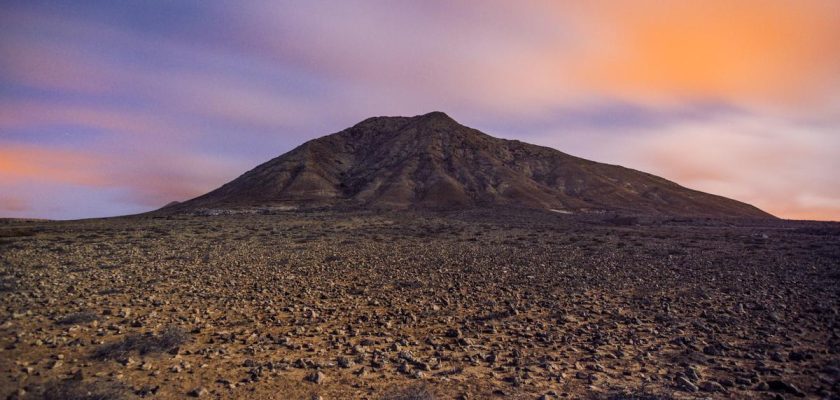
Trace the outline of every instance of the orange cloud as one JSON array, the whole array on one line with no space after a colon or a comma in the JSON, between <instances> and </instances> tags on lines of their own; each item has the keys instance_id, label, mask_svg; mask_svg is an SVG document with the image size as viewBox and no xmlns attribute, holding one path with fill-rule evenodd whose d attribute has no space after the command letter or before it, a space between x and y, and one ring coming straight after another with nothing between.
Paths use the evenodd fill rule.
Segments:
<instances>
[{"instance_id":1,"label":"orange cloud","mask_svg":"<svg viewBox=\"0 0 840 400\"><path fill-rule=\"evenodd\" d=\"M606 98L663 103L701 98L810 111L814 107L830 107L840 88L840 4L835 0L710 0L706 1L596 0L583 2L533 1L524 4L493 0L402 6L371 2L291 7L267 6L237 32L255 44L257 57L272 57L339 79L360 82L371 95L355 99L370 104L385 96L376 106L393 109L392 97L408 97L403 102L461 107L484 112L498 112L520 115L540 115L561 104ZM299 37L284 35L286 30L308 33ZM283 20L283 30L276 30L276 20Z\"/></svg>"},{"instance_id":2,"label":"orange cloud","mask_svg":"<svg viewBox=\"0 0 840 400\"><path fill-rule=\"evenodd\" d=\"M772 101L791 104L807 98L815 101L833 95L840 82L840 2L832 1L729 0L679 1L664 2L644 1L620 2L593 2L583 11L594 26L591 30L593 42L579 72L594 86L606 92L617 92L635 96L661 96L711 97L762 102L768 98Z\"/></svg>"},{"instance_id":3,"label":"orange cloud","mask_svg":"<svg viewBox=\"0 0 840 400\"><path fill-rule=\"evenodd\" d=\"M4 195L0 197L0 211L7 212L18 213L28 211L30 210L30 205L26 201L21 198L13 196Z\"/></svg>"},{"instance_id":4,"label":"orange cloud","mask_svg":"<svg viewBox=\"0 0 840 400\"><path fill-rule=\"evenodd\" d=\"M235 176L248 167L251 163L219 157L210 157L185 153L161 153L138 150L122 157L115 155L102 155L79 151L0 142L0 185L12 193L0 193L6 196L0 198L0 210L11 211L25 211L28 204L21 195L26 195L28 200L33 200L32 192L58 187L72 187L79 191L83 191L94 198L105 193L127 204L137 204L152 208L163 205L173 200L185 200L209 191ZM41 203L53 201L61 204L61 199L42 199ZM15 193L16 188L21 188L22 192Z\"/></svg>"},{"instance_id":5,"label":"orange cloud","mask_svg":"<svg viewBox=\"0 0 840 400\"><path fill-rule=\"evenodd\" d=\"M101 173L104 169L103 159L92 154L69 150L50 149L36 146L12 144L3 144L0 148L0 183L5 184L33 182L54 183L67 183L100 186L108 182Z\"/></svg>"}]
</instances>

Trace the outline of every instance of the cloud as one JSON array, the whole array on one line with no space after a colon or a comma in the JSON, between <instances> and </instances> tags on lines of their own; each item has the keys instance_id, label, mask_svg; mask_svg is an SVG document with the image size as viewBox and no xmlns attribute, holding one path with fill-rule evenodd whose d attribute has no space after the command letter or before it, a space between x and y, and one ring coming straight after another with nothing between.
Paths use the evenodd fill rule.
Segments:
<instances>
[{"instance_id":1,"label":"cloud","mask_svg":"<svg viewBox=\"0 0 840 400\"><path fill-rule=\"evenodd\" d=\"M737 112L716 113L697 119L674 119L652 130L645 126L627 127L620 135L594 124L587 128L547 130L531 137L534 142L560 148L574 147L576 155L625 166L659 175L687 187L726 196L755 205L775 215L790 218L840 220L840 182L833 171L840 170L840 160L835 151L840 147L840 138L833 129L797 123L771 116L741 111Z\"/></svg>"},{"instance_id":2,"label":"cloud","mask_svg":"<svg viewBox=\"0 0 840 400\"><path fill-rule=\"evenodd\" d=\"M659 105L681 100L745 101L802 113L836 105L835 94L840 85L840 42L840 7L837 2L816 0L799 2L737 0L653 2L621 1L582 2L533 1L525 5L499 1L406 3L402 2L309 2L292 6L282 2L257 3L232 13L230 32L252 57L292 64L342 81L353 81L382 92L406 96L412 104L427 99L468 110L533 116L559 105L607 97Z\"/></svg>"},{"instance_id":3,"label":"cloud","mask_svg":"<svg viewBox=\"0 0 840 400\"><path fill-rule=\"evenodd\" d=\"M125 205L140 206L144 209L157 208L173 200L185 200L204 193L221 185L225 179L232 179L251 165L247 161L207 156L188 152L166 153L139 150L127 155L109 154L0 142L0 184L15 195L5 195L0 209L13 212L35 211L31 205L34 201L33 190L37 192L50 187L75 187L77 191L93 194L108 194L109 198ZM59 196L48 200L56 204L62 204L65 200Z\"/></svg>"},{"instance_id":4,"label":"cloud","mask_svg":"<svg viewBox=\"0 0 840 400\"><path fill-rule=\"evenodd\" d=\"M586 8L597 28L593 29L603 43L599 46L592 46L591 57L584 58L585 76L601 90L619 95L650 97L668 101L676 97L704 97L723 98L728 101L770 102L798 109L804 99L809 107L814 107L827 98L834 97L840 81L840 43L832 38L840 37L840 3L829 1L712 1L701 2L675 1L666 3L640 2L595 2Z\"/></svg>"},{"instance_id":5,"label":"cloud","mask_svg":"<svg viewBox=\"0 0 840 400\"><path fill-rule=\"evenodd\" d=\"M0 211L7 213L17 213L29 211L31 210L30 205L23 199L17 196L7 195L9 194L0 195Z\"/></svg>"},{"instance_id":6,"label":"cloud","mask_svg":"<svg viewBox=\"0 0 840 400\"><path fill-rule=\"evenodd\" d=\"M157 115L152 112L122 107L54 103L50 102L14 101L0 101L0 130L45 128L58 125L82 126L102 130L118 138L140 137L145 141L166 138L175 142L190 138L197 134L194 129L189 129L183 120L173 120L164 115ZM0 132L0 140L5 135Z\"/></svg>"},{"instance_id":7,"label":"cloud","mask_svg":"<svg viewBox=\"0 0 840 400\"><path fill-rule=\"evenodd\" d=\"M36 146L9 144L3 144L0 148L0 184L10 184L23 182L56 183L70 183L94 186L102 185L105 181L103 177L98 171L103 169L102 157L98 155L68 150L48 149Z\"/></svg>"},{"instance_id":8,"label":"cloud","mask_svg":"<svg viewBox=\"0 0 840 400\"><path fill-rule=\"evenodd\" d=\"M253 166L247 161L190 153L180 152L176 154L156 153L135 155L135 160L144 163L130 166L120 166L108 175L113 187L123 188L123 193L118 199L124 202L151 208L158 208L174 200L183 201L205 193L220 186L226 181L234 178Z\"/></svg>"}]
</instances>

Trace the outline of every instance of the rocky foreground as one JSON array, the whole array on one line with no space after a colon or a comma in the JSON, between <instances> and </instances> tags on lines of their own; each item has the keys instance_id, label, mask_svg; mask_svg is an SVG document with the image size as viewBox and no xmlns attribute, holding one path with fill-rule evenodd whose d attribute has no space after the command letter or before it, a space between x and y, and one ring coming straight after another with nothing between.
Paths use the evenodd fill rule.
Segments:
<instances>
[{"instance_id":1,"label":"rocky foreground","mask_svg":"<svg viewBox=\"0 0 840 400\"><path fill-rule=\"evenodd\" d=\"M70 222L0 221L0 396L12 398L81 399L158 398L396 399L505 398L683 399L706 398L757 399L840 398L840 224L775 221L655 220L568 215L535 211L499 211L440 214L294 213L119 218Z\"/></svg>"}]
</instances>

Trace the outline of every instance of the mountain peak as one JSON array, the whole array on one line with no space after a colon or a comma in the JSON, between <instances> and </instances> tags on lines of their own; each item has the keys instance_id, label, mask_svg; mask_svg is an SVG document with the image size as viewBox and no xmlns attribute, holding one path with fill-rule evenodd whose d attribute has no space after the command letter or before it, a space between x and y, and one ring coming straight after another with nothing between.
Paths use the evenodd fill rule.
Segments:
<instances>
[{"instance_id":1,"label":"mountain peak","mask_svg":"<svg viewBox=\"0 0 840 400\"><path fill-rule=\"evenodd\" d=\"M444 112L440 111L434 111L413 117L411 118L415 119L427 120L440 121L440 120L447 121L451 121L455 122L456 121Z\"/></svg>"},{"instance_id":2,"label":"mountain peak","mask_svg":"<svg viewBox=\"0 0 840 400\"><path fill-rule=\"evenodd\" d=\"M369 118L343 131L316 139L259 166L216 190L175 207L180 208L278 206L299 208L320 207L391 209L459 209L481 207L523 207L569 212L597 212L612 211L639 214L694 216L773 217L750 205L685 188L662 178L618 166L603 164L571 156L556 150L516 141L498 139L462 125L443 112L435 111L411 117L379 117Z\"/></svg>"},{"instance_id":3,"label":"mountain peak","mask_svg":"<svg viewBox=\"0 0 840 400\"><path fill-rule=\"evenodd\" d=\"M396 116L383 116L371 117L364 120L353 126L353 128L367 126L380 127L386 129L390 126L412 123L413 125L422 124L443 125L447 124L460 126L460 124L444 112L438 111L434 111L424 114L416 115L412 117Z\"/></svg>"}]
</instances>

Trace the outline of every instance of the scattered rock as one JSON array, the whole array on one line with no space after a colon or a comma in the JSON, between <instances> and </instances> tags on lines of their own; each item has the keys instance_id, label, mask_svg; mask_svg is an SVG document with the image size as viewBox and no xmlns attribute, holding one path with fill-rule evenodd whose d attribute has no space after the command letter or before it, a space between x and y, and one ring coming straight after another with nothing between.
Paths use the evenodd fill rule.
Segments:
<instances>
[{"instance_id":1,"label":"scattered rock","mask_svg":"<svg viewBox=\"0 0 840 400\"><path fill-rule=\"evenodd\" d=\"M617 385L630 383L653 394L686 397L831 397L840 369L833 351L840 342L835 327L840 305L827 289L839 281L831 268L839 258L835 236L796 231L810 222L750 221L773 233L772 239L757 244L749 234L756 229L738 221L646 219L620 229L582 211L573 216L496 210L477 219L470 211L423 215L335 215L325 212L155 217L45 223L37 236L11 242L0 236L0 286L14 280L14 291L1 292L6 319L1 321L7 396L22 388L28 398L41 398L38 385L54 382L119 382L128 387L128 395L165 398L204 384L209 391L195 394L208 398L270 398L277 382L300 386L301 399L320 392L378 399L379 389L394 385L434 383L435 390L458 386L457 394L481 400L497 389L508 398L582 398L593 392L606 396ZM184 331L163 335L173 323ZM103 262L120 268L86 268ZM0 235L10 222L0 219ZM772 311L778 322L767 323ZM341 257L324 263L331 254Z\"/></svg>"},{"instance_id":2,"label":"scattered rock","mask_svg":"<svg viewBox=\"0 0 840 400\"><path fill-rule=\"evenodd\" d=\"M781 380L771 380L767 381L767 385L768 389L775 392L786 393L794 395L798 397L804 397L805 393L800 390L799 388L792 384Z\"/></svg>"},{"instance_id":3,"label":"scattered rock","mask_svg":"<svg viewBox=\"0 0 840 400\"><path fill-rule=\"evenodd\" d=\"M705 392L725 392L726 390L722 385L716 382L712 381L703 381L698 385L699 389Z\"/></svg>"},{"instance_id":4,"label":"scattered rock","mask_svg":"<svg viewBox=\"0 0 840 400\"><path fill-rule=\"evenodd\" d=\"M316 384L322 384L326 378L325 374L320 371L316 371L306 377L306 381L312 382Z\"/></svg>"},{"instance_id":5,"label":"scattered rock","mask_svg":"<svg viewBox=\"0 0 840 400\"><path fill-rule=\"evenodd\" d=\"M681 376L676 379L676 382L678 386L678 387L685 391L690 392L696 392L700 389L696 385L685 377Z\"/></svg>"},{"instance_id":6,"label":"scattered rock","mask_svg":"<svg viewBox=\"0 0 840 400\"><path fill-rule=\"evenodd\" d=\"M459 338L463 337L463 334L460 329L450 328L451 329L447 330L445 336L451 338Z\"/></svg>"}]
</instances>

